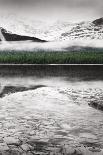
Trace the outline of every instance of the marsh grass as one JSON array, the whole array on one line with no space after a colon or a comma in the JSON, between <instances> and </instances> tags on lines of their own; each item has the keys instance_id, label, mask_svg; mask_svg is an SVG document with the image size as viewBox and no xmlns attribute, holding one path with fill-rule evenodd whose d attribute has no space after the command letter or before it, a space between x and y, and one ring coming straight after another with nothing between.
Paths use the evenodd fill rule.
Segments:
<instances>
[{"instance_id":1,"label":"marsh grass","mask_svg":"<svg viewBox=\"0 0 103 155\"><path fill-rule=\"evenodd\" d=\"M23 51L19 52L15 51L9 52L5 51L1 51L0 54L0 64L9 64L7 63L14 64L103 64L103 52L99 51L98 53L98 51L90 52L92 51L86 52L87 51L83 52L82 51L76 52L44 52L46 51L40 52L29 52Z\"/></svg>"}]
</instances>

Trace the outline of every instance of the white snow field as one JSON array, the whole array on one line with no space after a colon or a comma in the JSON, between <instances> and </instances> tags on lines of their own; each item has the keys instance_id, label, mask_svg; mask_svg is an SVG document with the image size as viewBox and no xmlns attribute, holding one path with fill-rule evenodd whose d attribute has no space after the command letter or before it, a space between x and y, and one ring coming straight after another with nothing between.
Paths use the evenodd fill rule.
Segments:
<instances>
[{"instance_id":1,"label":"white snow field","mask_svg":"<svg viewBox=\"0 0 103 155\"><path fill-rule=\"evenodd\" d=\"M47 23L40 21L30 20L13 16L1 16L0 19L1 20L0 25L0 40L1 38L0 50L22 50L37 51L42 50L49 51L63 51L68 50L69 52L69 48L74 47L74 45L76 49L78 49L82 47L86 47L101 48L103 47L103 25L99 23L103 20L103 18L97 19L100 20L96 23L98 24L94 24L94 21L84 22L78 23L62 22L58 21L54 23ZM43 43L39 43L27 41L22 42L7 42L5 38L2 33L2 29L4 29L4 31L6 31L11 34L16 34L21 35L35 37L44 40L48 41L49 42Z\"/></svg>"}]
</instances>

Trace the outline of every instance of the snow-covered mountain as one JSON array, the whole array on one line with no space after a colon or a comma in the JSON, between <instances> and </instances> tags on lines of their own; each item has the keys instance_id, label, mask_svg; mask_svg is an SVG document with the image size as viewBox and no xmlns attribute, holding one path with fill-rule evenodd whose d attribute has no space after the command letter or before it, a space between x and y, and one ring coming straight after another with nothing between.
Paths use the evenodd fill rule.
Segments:
<instances>
[{"instance_id":1,"label":"snow-covered mountain","mask_svg":"<svg viewBox=\"0 0 103 155\"><path fill-rule=\"evenodd\" d=\"M50 26L49 26L47 30L42 31L42 33L38 35L36 32L36 36L40 36L44 39L45 38L48 40L58 41L71 40L77 40L75 39L84 40L82 39L87 40L89 39L90 40L94 39L99 40L97 39L102 40L103 38L103 18L98 19L93 21L85 22L76 23L62 22L55 23L54 25Z\"/></svg>"},{"instance_id":2,"label":"snow-covered mountain","mask_svg":"<svg viewBox=\"0 0 103 155\"><path fill-rule=\"evenodd\" d=\"M98 19L92 22L84 22L76 24L70 31L66 32L61 34L60 40L76 39L103 39L103 18L99 18L101 19Z\"/></svg>"},{"instance_id":3,"label":"snow-covered mountain","mask_svg":"<svg viewBox=\"0 0 103 155\"><path fill-rule=\"evenodd\" d=\"M44 40L42 40L38 38L24 35L21 35L15 34L6 30L2 28L0 28L0 41L6 42L7 41L27 41L40 42L38 43L43 42L47 42Z\"/></svg>"},{"instance_id":4,"label":"snow-covered mountain","mask_svg":"<svg viewBox=\"0 0 103 155\"><path fill-rule=\"evenodd\" d=\"M1 27L12 33L18 34L20 35L24 35L28 36L35 37L45 40L51 41L58 40L60 37L62 33L66 32L71 29L74 24L72 24L68 22L61 22L49 23L41 21L33 20L27 18L27 19L20 17L22 18L18 17L15 17L15 15L9 15L7 16L3 16L1 17L0 15L0 27Z\"/></svg>"},{"instance_id":5,"label":"snow-covered mountain","mask_svg":"<svg viewBox=\"0 0 103 155\"><path fill-rule=\"evenodd\" d=\"M99 19L93 21L76 23L64 22L60 22L60 21L53 23L48 23L41 21L37 21L28 19L18 18L14 16L10 16L6 17L0 17L0 22L1 20L0 26L5 29L10 33L19 35L33 37L38 38L42 40L53 41L62 41L67 40L65 41L72 40L78 40L76 39L83 40L92 40L96 39L102 40L103 38L103 18L99 18ZM3 35L2 38L3 40Z\"/></svg>"}]
</instances>

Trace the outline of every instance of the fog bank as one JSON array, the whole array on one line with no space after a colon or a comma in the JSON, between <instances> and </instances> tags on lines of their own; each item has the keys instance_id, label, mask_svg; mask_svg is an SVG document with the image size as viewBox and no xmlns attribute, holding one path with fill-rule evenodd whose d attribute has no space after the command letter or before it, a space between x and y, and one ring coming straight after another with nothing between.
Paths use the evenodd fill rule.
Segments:
<instances>
[{"instance_id":1,"label":"fog bank","mask_svg":"<svg viewBox=\"0 0 103 155\"><path fill-rule=\"evenodd\" d=\"M48 51L46 52L53 51L69 51L69 48L74 47L76 50L76 48L78 49L84 47L99 48L103 48L103 40L83 40L77 39L79 40L74 40L62 41L54 42L38 43L29 41L19 42L21 41L17 42L10 42L4 41L0 43L0 50L3 51L1 50L5 51L9 50L10 51L22 51L20 50L27 51L35 51L33 52L40 51Z\"/></svg>"}]
</instances>

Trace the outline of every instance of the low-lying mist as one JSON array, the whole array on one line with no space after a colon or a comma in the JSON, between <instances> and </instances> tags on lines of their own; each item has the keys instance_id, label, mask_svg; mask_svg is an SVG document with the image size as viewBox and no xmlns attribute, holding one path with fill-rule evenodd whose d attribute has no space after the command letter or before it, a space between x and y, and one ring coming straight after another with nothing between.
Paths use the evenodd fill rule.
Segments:
<instances>
[{"instance_id":1,"label":"low-lying mist","mask_svg":"<svg viewBox=\"0 0 103 155\"><path fill-rule=\"evenodd\" d=\"M30 41L24 41L12 42L2 41L0 44L0 51L27 51L35 52L40 51L48 51L46 52L55 51L68 51L77 50L77 51L81 50L81 49L86 47L95 48L103 48L103 40L83 40L78 39L74 40L62 41L52 42L38 43Z\"/></svg>"}]
</instances>

